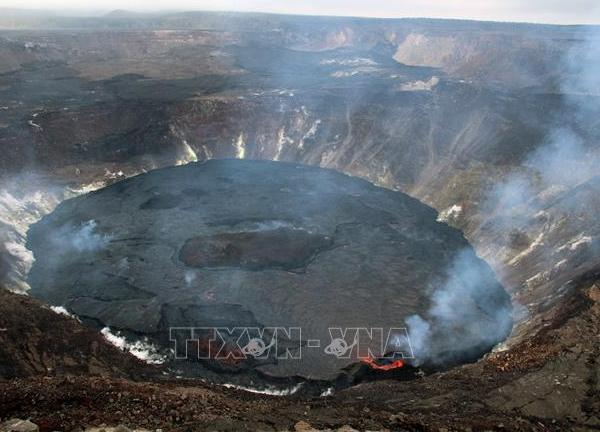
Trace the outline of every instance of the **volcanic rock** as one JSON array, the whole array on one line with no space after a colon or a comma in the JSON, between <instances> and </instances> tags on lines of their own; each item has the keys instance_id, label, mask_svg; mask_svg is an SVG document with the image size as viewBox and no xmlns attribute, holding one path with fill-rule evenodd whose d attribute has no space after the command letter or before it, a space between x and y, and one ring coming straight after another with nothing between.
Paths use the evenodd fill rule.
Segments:
<instances>
[{"instance_id":1,"label":"volcanic rock","mask_svg":"<svg viewBox=\"0 0 600 432\"><path fill-rule=\"evenodd\" d=\"M133 378L148 377L159 373L156 369L117 349L96 332L82 325L77 319L56 312L31 297L12 293L0 287L0 380L37 375L80 375L95 376L95 375Z\"/></svg>"},{"instance_id":2,"label":"volcanic rock","mask_svg":"<svg viewBox=\"0 0 600 432\"><path fill-rule=\"evenodd\" d=\"M509 310L509 299L487 265L477 258L460 231L436 221L436 212L410 197L331 170L288 163L241 160L216 160L153 171L60 204L55 211L30 228L28 244L36 259L29 276L31 294L55 305L64 306L85 321L147 338L164 348L173 348L173 328L260 328L274 338L276 328L289 329L266 358L239 360L239 346L229 349L226 361L216 361L210 354L204 364L236 371L252 368L272 376L329 379L357 360L357 350L346 358L337 358L328 348L340 328L348 345L352 344L352 328L383 329L384 339L389 329L406 327L405 319L414 314L429 318L432 291L448 277L448 271L458 255L469 255L483 292L461 302L473 306L450 326L430 319L428 359L438 354L465 359L481 355L507 335L506 318L497 312ZM487 329L504 326L495 336L482 340L473 336L473 328ZM197 348L202 354L211 350L210 334L201 333ZM387 354L377 350L376 336L369 342L374 356ZM233 332L225 342L229 348L240 336ZM455 341L463 333L460 345Z\"/></svg>"},{"instance_id":3,"label":"volcanic rock","mask_svg":"<svg viewBox=\"0 0 600 432\"><path fill-rule=\"evenodd\" d=\"M0 425L0 432L39 432L39 427L35 424L28 420L12 419L7 421Z\"/></svg>"}]
</instances>

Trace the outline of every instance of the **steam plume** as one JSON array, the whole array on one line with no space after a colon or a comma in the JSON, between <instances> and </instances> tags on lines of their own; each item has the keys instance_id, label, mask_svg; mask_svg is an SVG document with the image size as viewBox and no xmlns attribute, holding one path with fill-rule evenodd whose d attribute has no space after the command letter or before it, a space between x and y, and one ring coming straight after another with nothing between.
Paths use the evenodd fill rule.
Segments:
<instances>
[{"instance_id":1,"label":"steam plume","mask_svg":"<svg viewBox=\"0 0 600 432\"><path fill-rule=\"evenodd\" d=\"M110 236L99 234L94 232L98 224L93 219L83 223L79 226L75 226L71 224L67 224L59 228L52 234L51 241L54 245L61 253L74 252L92 252L104 249L110 240Z\"/></svg>"},{"instance_id":2,"label":"steam plume","mask_svg":"<svg viewBox=\"0 0 600 432\"><path fill-rule=\"evenodd\" d=\"M417 363L429 362L434 364L449 363L462 360L484 347L489 348L507 337L512 325L510 300L507 294L489 288L495 279L491 269L477 257L471 249L465 249L457 254L445 273L445 280L432 283L431 305L425 318L418 315L410 316L406 321L409 331L409 335Z\"/></svg>"},{"instance_id":3,"label":"steam plume","mask_svg":"<svg viewBox=\"0 0 600 432\"><path fill-rule=\"evenodd\" d=\"M600 114L600 33L596 28L585 33L585 39L575 44L566 57L562 69L566 77L559 86L565 107L548 131L542 144L523 158L521 166L512 170L488 192L482 210L505 230L530 228L536 213L551 204L553 198L579 185L589 181L600 174L600 146L590 138L588 132L597 128ZM507 299L491 298L487 289L489 269L477 264L475 255L466 251L458 254L447 271L447 277L442 283L432 282L434 289L431 296L431 306L424 318L415 314L406 320L413 349L418 362L441 363L455 360L458 354L466 355L477 346L491 346L507 337L512 325L511 306ZM560 258L552 251L544 256L547 268L556 267L554 262ZM575 116L577 121L568 126L561 116ZM593 238L579 234L577 245L584 240L591 244ZM490 318L482 320L479 311ZM544 231L536 236L541 239Z\"/></svg>"}]
</instances>

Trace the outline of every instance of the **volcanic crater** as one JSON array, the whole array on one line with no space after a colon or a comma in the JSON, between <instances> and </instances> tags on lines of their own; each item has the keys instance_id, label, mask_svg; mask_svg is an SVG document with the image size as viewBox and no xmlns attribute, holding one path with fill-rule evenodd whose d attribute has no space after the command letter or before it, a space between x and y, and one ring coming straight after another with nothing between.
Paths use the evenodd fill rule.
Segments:
<instances>
[{"instance_id":1,"label":"volcanic crater","mask_svg":"<svg viewBox=\"0 0 600 432\"><path fill-rule=\"evenodd\" d=\"M212 160L152 171L61 203L55 210L29 229L28 246L36 258L29 275L32 295L50 303L63 306L91 325L121 331L132 337L146 337L167 354L174 365L197 365L200 376L206 370L245 372L273 378L300 377L304 379L332 380L359 359L356 354L340 359L325 348L332 339L331 328L402 328L410 316L419 315L429 323L427 348L413 345L415 358L406 361L441 366L477 359L510 333L510 299L486 263L478 258L460 231L437 221L435 211L413 198L331 170L290 163L243 160ZM266 358L218 362L215 358L178 360L168 353L174 342L189 343L173 337L170 328L300 328L302 334L290 332ZM472 272L477 271L479 289L460 301L462 317L449 325L435 318L435 289L445 281L458 256L468 256ZM481 339L478 334L494 328L493 336ZM369 354L381 355L372 339ZM277 355L287 350L294 355L283 360ZM308 340L321 342L317 348L306 345ZM455 344L456 334L461 334L461 344ZM196 348L202 351L202 340Z\"/></svg>"}]
</instances>

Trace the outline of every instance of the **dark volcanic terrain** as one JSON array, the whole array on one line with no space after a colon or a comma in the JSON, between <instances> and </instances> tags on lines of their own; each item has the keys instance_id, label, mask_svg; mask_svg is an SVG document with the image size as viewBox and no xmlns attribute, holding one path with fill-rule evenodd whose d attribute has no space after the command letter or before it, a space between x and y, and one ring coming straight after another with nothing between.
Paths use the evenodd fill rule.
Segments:
<instances>
[{"instance_id":1,"label":"dark volcanic terrain","mask_svg":"<svg viewBox=\"0 0 600 432\"><path fill-rule=\"evenodd\" d=\"M65 200L157 168L227 158L285 161L328 168L407 194L438 211L438 220L461 230L480 258L487 262L512 299L514 326L509 338L478 361L443 371L435 369L403 376L377 375L375 380L316 399L272 398L175 378L178 372L166 365L156 366L165 382L124 353L86 345L85 340L107 341L71 318L49 333L53 312L34 301L6 293L0 304L1 372L6 381L0 383L0 417L30 416L46 430L64 430L105 423L187 430L286 430L302 419L322 429L349 424L361 430L594 430L600 427L599 385L600 175L600 41L598 28L412 19L386 20L221 13L115 14L83 19L2 9L0 19L0 280L9 290L27 294L30 276L37 291L56 304L71 303L90 316L81 320L90 327L136 328L111 321L132 319L128 314L100 313L103 290L145 303L168 298L175 288L188 297L201 288L199 274L244 274L229 286L194 302L218 302L220 293L242 300L258 291L236 292L248 275L256 279L265 269L288 280L310 278L313 260L344 253L338 235L367 239L357 228L336 233L289 229L301 221L284 219L260 234L248 228L264 220L228 220L177 238L177 245L157 252L171 257L150 269L168 274L163 290L118 276L122 249L134 246L149 257L156 244L135 243L143 232L124 239L108 223L116 204L98 203L91 214L64 216L63 239L74 229L93 242L75 242L82 252L70 260L76 270L90 257L88 270L50 272L50 262L69 262L57 249L39 256L32 276L33 254L25 245L29 228ZM129 203L131 224L141 230L144 220L188 229L158 214L197 214L180 206L210 199L198 185L181 190L162 190L157 196L150 189ZM465 242L455 231L433 223L433 211L413 204L428 230L458 238L445 243L449 250ZM114 194L120 204L119 190L142 180L133 179L78 200L66 201L48 221L61 215L61 209ZM130 350L141 335L124 331L120 336L105 332L107 339ZM343 207L329 210L339 218L348 204L362 216L370 211L349 193ZM354 287L352 302L379 295L361 282ZM74 297L77 277L93 290L92 301ZM441 275L449 255L425 247L441 265L427 270ZM214 184L244 202L227 181L230 172ZM410 301L432 299L412 287ZM367 216L386 220L399 216L375 211ZM374 302L355 312L372 318ZM392 194L345 177L380 195ZM380 258L394 260L393 254L377 249ZM368 255L356 268L371 267ZM382 286L400 290L382 276ZM101 279L112 282L106 289L95 284ZM421 304L413 313L431 311ZM451 277L446 287L461 286ZM39 335L48 336L47 351ZM426 258L407 253L422 264ZM69 347L78 356L64 356ZM266 251L263 242L278 246ZM35 272L48 278L36 281Z\"/></svg>"},{"instance_id":2,"label":"dark volcanic terrain","mask_svg":"<svg viewBox=\"0 0 600 432\"><path fill-rule=\"evenodd\" d=\"M511 327L510 300L486 264L478 259L459 231L437 221L435 212L415 199L330 170L281 162L221 160L157 170L118 183L85 196L67 200L29 230L28 248L34 252L35 263L29 274L32 295L73 312L82 319L92 319L97 325L151 337L166 349L172 348L170 328L299 328L301 332L276 341L278 345L256 365L241 360L235 369L254 367L271 376L334 379L342 369L372 351L376 357L386 355L375 338L341 359L322 351L334 336L329 329L382 329L387 340L389 329L406 327L405 320L414 314L427 315L432 306L431 291L444 284L457 258L466 259L465 274L456 274L461 286L475 285L455 303L449 301L437 307L463 309L457 319L432 321L427 352L415 352L417 363L430 362L441 364L477 358L507 336ZM299 358L276 361L277 351L292 350ZM321 341L321 346L309 350L307 340ZM397 352L414 355L398 341Z\"/></svg>"}]
</instances>

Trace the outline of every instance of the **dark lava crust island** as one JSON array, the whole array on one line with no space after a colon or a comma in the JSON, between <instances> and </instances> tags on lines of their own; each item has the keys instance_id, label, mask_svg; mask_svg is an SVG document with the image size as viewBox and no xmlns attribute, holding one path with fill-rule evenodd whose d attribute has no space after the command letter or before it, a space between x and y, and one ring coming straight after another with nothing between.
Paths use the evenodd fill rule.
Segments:
<instances>
[{"instance_id":1,"label":"dark lava crust island","mask_svg":"<svg viewBox=\"0 0 600 432\"><path fill-rule=\"evenodd\" d=\"M172 335L170 328L189 327L200 328L188 344L201 353L203 367L233 371L253 370L269 376L331 379L357 360L358 351L338 358L329 346L336 335L329 329L381 329L387 337L388 329L406 327L405 320L416 313L431 323L423 360L478 357L507 335L511 328L498 312L510 310L510 300L486 264L478 259L460 232L436 220L436 212L413 198L328 169L278 162L238 160L211 160L142 174L90 194L65 201L29 230L28 244L36 259L30 274L31 294L52 304L63 306L89 323L138 337L144 336L166 350L174 347L172 338L179 341L178 353L188 337ZM469 255L482 287L460 303L474 305L449 325L436 317L430 317L436 284L443 284L458 255ZM267 328L271 341L277 332L277 344L263 356L241 358L237 332L223 339L226 350L215 356L216 341L204 330L212 328ZM482 339L473 335L491 328L496 336ZM377 357L379 344L376 337L370 341L371 354ZM302 329L283 336L273 328Z\"/></svg>"}]
</instances>

